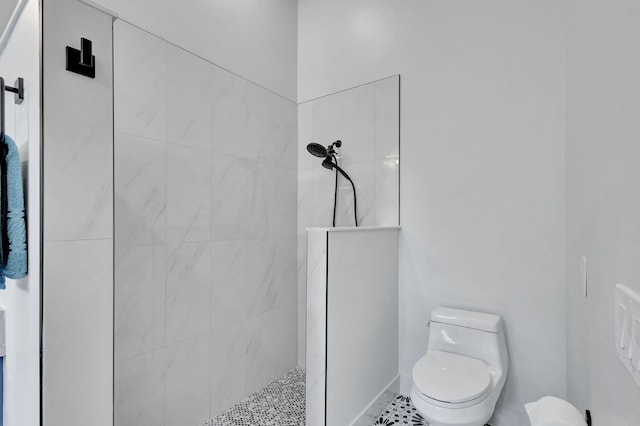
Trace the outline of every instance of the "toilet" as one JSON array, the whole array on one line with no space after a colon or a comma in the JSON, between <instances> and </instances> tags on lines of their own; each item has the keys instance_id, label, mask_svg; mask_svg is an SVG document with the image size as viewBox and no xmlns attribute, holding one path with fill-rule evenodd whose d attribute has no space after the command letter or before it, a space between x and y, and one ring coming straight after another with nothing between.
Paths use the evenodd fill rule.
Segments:
<instances>
[{"instance_id":1,"label":"toilet","mask_svg":"<svg viewBox=\"0 0 640 426\"><path fill-rule=\"evenodd\" d=\"M491 418L497 401L506 380L508 365L508 354L500 316L490 314L442 307L432 311L427 352L414 366L412 373L411 399L416 408L431 426L483 426Z\"/></svg>"}]
</instances>

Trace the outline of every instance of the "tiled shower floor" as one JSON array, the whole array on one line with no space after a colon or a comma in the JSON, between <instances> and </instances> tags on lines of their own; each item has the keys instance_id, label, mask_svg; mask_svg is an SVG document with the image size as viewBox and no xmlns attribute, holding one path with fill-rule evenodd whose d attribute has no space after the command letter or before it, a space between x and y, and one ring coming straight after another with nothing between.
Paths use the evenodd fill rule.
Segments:
<instances>
[{"instance_id":1,"label":"tiled shower floor","mask_svg":"<svg viewBox=\"0 0 640 426\"><path fill-rule=\"evenodd\" d=\"M203 426L303 426L305 422L305 372L301 369L294 369L279 379L245 399L208 422ZM416 410L409 397L400 395L388 406L374 425L399 426L427 426L427 423Z\"/></svg>"},{"instance_id":2,"label":"tiled shower floor","mask_svg":"<svg viewBox=\"0 0 640 426\"><path fill-rule=\"evenodd\" d=\"M256 392L208 422L204 426L299 426L305 424L305 370L296 368L262 389Z\"/></svg>"}]
</instances>

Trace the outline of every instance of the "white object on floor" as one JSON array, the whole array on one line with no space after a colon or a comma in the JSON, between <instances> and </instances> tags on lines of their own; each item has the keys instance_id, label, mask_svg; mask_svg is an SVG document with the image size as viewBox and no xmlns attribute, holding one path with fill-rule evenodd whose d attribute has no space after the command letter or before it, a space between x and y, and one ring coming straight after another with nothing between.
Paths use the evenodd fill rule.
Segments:
<instances>
[{"instance_id":1,"label":"white object on floor","mask_svg":"<svg viewBox=\"0 0 640 426\"><path fill-rule=\"evenodd\" d=\"M640 295L628 287L622 284L616 285L615 302L615 348L619 359L633 377L638 385L640 385Z\"/></svg>"},{"instance_id":2,"label":"white object on floor","mask_svg":"<svg viewBox=\"0 0 640 426\"><path fill-rule=\"evenodd\" d=\"M546 396L537 401L525 404L525 408L530 420L531 426L586 426L586 422L576 407L564 400L550 396Z\"/></svg>"},{"instance_id":3,"label":"white object on floor","mask_svg":"<svg viewBox=\"0 0 640 426\"><path fill-rule=\"evenodd\" d=\"M419 412L428 422L430 426L482 426L491 418L498 398L506 380L508 365L508 354L500 316L477 312L440 307L432 311L427 354L414 364L412 375L411 400Z\"/></svg>"}]
</instances>

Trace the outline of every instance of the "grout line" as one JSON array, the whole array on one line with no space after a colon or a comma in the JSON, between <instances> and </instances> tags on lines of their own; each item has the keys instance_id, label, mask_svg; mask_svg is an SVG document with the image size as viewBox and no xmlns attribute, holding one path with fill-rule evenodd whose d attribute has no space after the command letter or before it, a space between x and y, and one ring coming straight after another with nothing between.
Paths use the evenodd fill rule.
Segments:
<instances>
[{"instance_id":1,"label":"grout line","mask_svg":"<svg viewBox=\"0 0 640 426\"><path fill-rule=\"evenodd\" d=\"M402 106L401 87L401 77L402 76L398 75L398 160L399 160L397 173L398 179L398 213L397 222L400 227L401 224L401 172L402 168L401 153L401 112Z\"/></svg>"},{"instance_id":2,"label":"grout line","mask_svg":"<svg viewBox=\"0 0 640 426\"><path fill-rule=\"evenodd\" d=\"M378 174L378 129L379 119L378 96L379 86L376 84L373 89L374 100L373 103L374 108L373 133L373 144L374 158L373 173L374 175L372 193L373 191L373 205L372 209L373 219L373 223L375 224L379 223L378 219L380 214L378 211L379 193L378 195L379 184L382 180Z\"/></svg>"},{"instance_id":3,"label":"grout line","mask_svg":"<svg viewBox=\"0 0 640 426\"><path fill-rule=\"evenodd\" d=\"M115 357L113 362L121 363L125 362L130 361L137 358L149 355L155 352L162 351L166 351L167 348L181 344L193 339L200 338L212 332L208 330L188 337L183 338L169 344L165 344L143 352L124 358L115 360Z\"/></svg>"},{"instance_id":4,"label":"grout line","mask_svg":"<svg viewBox=\"0 0 640 426\"><path fill-rule=\"evenodd\" d=\"M103 237L101 238L90 238L68 239L57 239L45 240L44 239L43 244L54 243L61 243L82 242L86 242L113 241L113 240L112 236L107 238Z\"/></svg>"},{"instance_id":5,"label":"grout line","mask_svg":"<svg viewBox=\"0 0 640 426\"><path fill-rule=\"evenodd\" d=\"M142 136L116 129L115 134L129 137L143 141L147 143L158 144L163 144L203 152L208 152L216 155L253 162L273 168L284 170L294 171L298 171L297 163L291 166L283 166L283 165L265 161L258 159L252 159L247 157L246 155L242 156L221 152L215 150L196 147L177 143L160 139L144 136Z\"/></svg>"},{"instance_id":6,"label":"grout line","mask_svg":"<svg viewBox=\"0 0 640 426\"><path fill-rule=\"evenodd\" d=\"M164 309L163 320L164 324L163 331L163 359L162 370L164 379L163 388L162 415L163 423L166 423L167 411L167 361L167 327L167 302L169 295L168 287L169 257L168 241L169 207L168 188L169 184L168 177L169 173L168 166L169 147L165 140L163 147L164 151L164 201L165 205L164 224L164 263L163 273L164 285ZM164 60L165 90L164 97L165 116L168 120L168 89L167 60L166 43L165 45ZM166 119L165 124L164 138L167 139L167 130Z\"/></svg>"}]
</instances>

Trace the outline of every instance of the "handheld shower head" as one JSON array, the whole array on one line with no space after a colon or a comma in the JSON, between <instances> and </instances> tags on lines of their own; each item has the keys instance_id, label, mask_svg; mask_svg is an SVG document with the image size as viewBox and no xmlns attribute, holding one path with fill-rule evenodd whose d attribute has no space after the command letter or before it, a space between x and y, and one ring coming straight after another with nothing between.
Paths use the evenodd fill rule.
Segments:
<instances>
[{"instance_id":1,"label":"handheld shower head","mask_svg":"<svg viewBox=\"0 0 640 426\"><path fill-rule=\"evenodd\" d=\"M327 149L323 146L317 143L311 143L307 144L307 149L309 153L317 157L321 158L325 157L329 154L328 153Z\"/></svg>"},{"instance_id":2,"label":"handheld shower head","mask_svg":"<svg viewBox=\"0 0 640 426\"><path fill-rule=\"evenodd\" d=\"M325 159L321 162L322 167L327 168L325 169L331 170L335 168L337 166L336 165L333 161L333 159L331 155L326 155Z\"/></svg>"}]
</instances>

